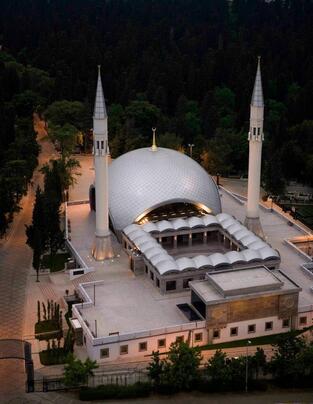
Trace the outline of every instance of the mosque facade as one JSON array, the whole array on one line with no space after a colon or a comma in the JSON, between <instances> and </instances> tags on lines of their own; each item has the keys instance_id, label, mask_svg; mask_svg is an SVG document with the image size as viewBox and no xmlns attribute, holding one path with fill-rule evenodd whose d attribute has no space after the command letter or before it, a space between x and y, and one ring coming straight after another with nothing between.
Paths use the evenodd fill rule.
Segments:
<instances>
[{"instance_id":1,"label":"mosque facade","mask_svg":"<svg viewBox=\"0 0 313 404\"><path fill-rule=\"evenodd\" d=\"M147 357L154 351L167 352L171 343L184 340L192 346L198 346L285 332L299 327L298 299L301 288L280 270L281 259L280 252L269 244L264 236L259 217L259 198L264 106L259 59L251 104L249 140L249 177L245 225L233 216L222 211L219 189L210 175L196 162L182 153L157 146L154 130L153 147L134 150L119 157L109 164L109 153L107 127L107 116L99 69L94 115L95 199L96 222L95 241L92 251L95 260L104 261L115 256L114 245L118 245L127 263L127 268L123 273L92 283L80 283L77 289L84 303L74 305L72 321L78 347L82 345L90 358L104 362L117 361L121 358Z\"/></svg>"}]
</instances>

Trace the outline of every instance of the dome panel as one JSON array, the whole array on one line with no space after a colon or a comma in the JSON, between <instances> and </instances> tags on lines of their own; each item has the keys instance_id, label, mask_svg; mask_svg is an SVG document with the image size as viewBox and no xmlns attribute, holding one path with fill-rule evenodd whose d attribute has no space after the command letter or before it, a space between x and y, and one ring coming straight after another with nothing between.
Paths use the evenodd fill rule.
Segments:
<instances>
[{"instance_id":1,"label":"dome panel","mask_svg":"<svg viewBox=\"0 0 313 404\"><path fill-rule=\"evenodd\" d=\"M213 180L197 162L184 154L171 149L159 148L155 152L148 148L142 148L127 153L114 160L109 167L109 202L110 216L115 229L119 231L132 223L140 217L161 206L172 203L179 202L192 203L211 210L215 215L221 212L221 203L217 187Z\"/></svg>"}]
</instances>

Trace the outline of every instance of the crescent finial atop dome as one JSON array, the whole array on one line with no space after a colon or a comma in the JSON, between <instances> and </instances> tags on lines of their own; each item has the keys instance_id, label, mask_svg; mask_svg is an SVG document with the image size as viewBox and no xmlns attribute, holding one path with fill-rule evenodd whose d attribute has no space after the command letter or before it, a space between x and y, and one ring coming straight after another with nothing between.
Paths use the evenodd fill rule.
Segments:
<instances>
[{"instance_id":1,"label":"crescent finial atop dome","mask_svg":"<svg viewBox=\"0 0 313 404\"><path fill-rule=\"evenodd\" d=\"M157 151L158 149L156 143L156 128L154 127L152 128L153 136L153 140L151 150L153 151Z\"/></svg>"}]
</instances>

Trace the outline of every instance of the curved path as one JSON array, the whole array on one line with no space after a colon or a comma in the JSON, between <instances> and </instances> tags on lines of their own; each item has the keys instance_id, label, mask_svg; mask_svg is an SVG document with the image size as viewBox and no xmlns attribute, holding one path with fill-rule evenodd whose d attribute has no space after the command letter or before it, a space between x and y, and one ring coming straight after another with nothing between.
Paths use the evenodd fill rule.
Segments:
<instances>
[{"instance_id":1,"label":"curved path","mask_svg":"<svg viewBox=\"0 0 313 404\"><path fill-rule=\"evenodd\" d=\"M31 221L35 190L38 184L42 183L42 176L38 169L51 158L53 158L54 152L53 146L47 141L45 130L42 122L38 122L35 117L35 128L38 134L37 140L41 146L41 152L39 158L39 165L33 176L33 186L29 188L28 194L22 199L21 204L22 210L16 215L10 228L6 239L0 241L0 339L23 339L25 298L26 294L27 277L28 273L31 269L32 255L31 249L26 245L25 224L29 224ZM10 397L25 393L25 384L24 361L15 359L2 359L0 362L0 403L9 402Z\"/></svg>"}]
</instances>

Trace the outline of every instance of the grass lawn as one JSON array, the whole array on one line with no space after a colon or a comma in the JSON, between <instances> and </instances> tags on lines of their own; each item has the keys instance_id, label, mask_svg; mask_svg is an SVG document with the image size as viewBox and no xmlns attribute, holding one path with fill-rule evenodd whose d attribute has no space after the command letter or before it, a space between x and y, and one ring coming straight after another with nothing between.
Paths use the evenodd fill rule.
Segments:
<instances>
[{"instance_id":1,"label":"grass lawn","mask_svg":"<svg viewBox=\"0 0 313 404\"><path fill-rule=\"evenodd\" d=\"M68 253L61 253L53 256L49 255L44 255L41 262L41 266L44 268L49 268L51 272L56 272L64 269L65 268L65 264L68 258L70 258L70 254Z\"/></svg>"}]
</instances>

